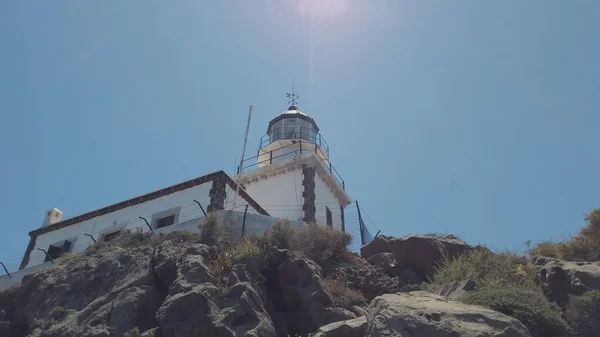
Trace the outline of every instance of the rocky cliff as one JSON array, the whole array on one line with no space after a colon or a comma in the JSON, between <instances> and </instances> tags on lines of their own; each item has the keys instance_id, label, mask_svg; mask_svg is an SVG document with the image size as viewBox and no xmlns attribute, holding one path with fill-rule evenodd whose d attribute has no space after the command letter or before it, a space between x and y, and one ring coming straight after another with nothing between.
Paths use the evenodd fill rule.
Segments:
<instances>
[{"instance_id":1,"label":"rocky cliff","mask_svg":"<svg viewBox=\"0 0 600 337\"><path fill-rule=\"evenodd\" d=\"M379 238L363 248L362 257L348 253L333 255L337 258L324 263L320 252L303 252L299 249L282 249L264 242L248 241L207 245L201 236L184 233L174 233L161 237L136 233L124 235L107 244L98 244L82 254L62 257L59 266L27 276L20 287L0 293L0 337L67 337L152 336L156 337L221 336L358 336L530 336L528 329L516 318L479 306L461 303L448 296L456 290L445 287L438 295L422 291L419 286L445 257L456 257L475 249L455 237L419 236L400 238ZM459 291L469 291L474 287L463 284L457 286Z\"/></svg>"}]
</instances>

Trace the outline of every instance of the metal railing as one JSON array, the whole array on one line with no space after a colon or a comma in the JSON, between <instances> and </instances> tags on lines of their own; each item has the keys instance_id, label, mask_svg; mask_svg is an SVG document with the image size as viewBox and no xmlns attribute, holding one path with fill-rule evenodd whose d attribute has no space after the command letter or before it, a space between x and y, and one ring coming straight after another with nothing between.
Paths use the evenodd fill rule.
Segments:
<instances>
[{"instance_id":1,"label":"metal railing","mask_svg":"<svg viewBox=\"0 0 600 337\"><path fill-rule=\"evenodd\" d=\"M303 143L301 138L297 143L293 143L275 148L268 152L262 154L257 154L256 156L245 159L248 162L256 160L256 162L242 167L241 172L239 167L236 174L244 173L243 172L248 169L252 169L262 164L272 164L275 159L294 154L302 155L304 153L314 152L317 159L323 166L327 170L331 173L334 178L345 192L345 182L341 176L331 163L332 162L328 159L326 163L319 154L319 151L324 151L317 143L307 142ZM295 147L284 153L273 156L273 153L291 147ZM303 144L307 144L311 145L311 150L303 148ZM266 155L266 153L269 154L266 159L259 160L259 158Z\"/></svg>"},{"instance_id":2,"label":"metal railing","mask_svg":"<svg viewBox=\"0 0 600 337\"><path fill-rule=\"evenodd\" d=\"M259 147L258 152L263 148L273 143L278 140L295 139L300 140L304 140L311 143L315 144L322 148L323 152L329 157L329 147L327 143L320 133L314 133L312 129L302 128L301 126L297 128L295 127L286 127L280 128L281 132L273 132L271 135L267 134L261 137L261 139Z\"/></svg>"}]
</instances>

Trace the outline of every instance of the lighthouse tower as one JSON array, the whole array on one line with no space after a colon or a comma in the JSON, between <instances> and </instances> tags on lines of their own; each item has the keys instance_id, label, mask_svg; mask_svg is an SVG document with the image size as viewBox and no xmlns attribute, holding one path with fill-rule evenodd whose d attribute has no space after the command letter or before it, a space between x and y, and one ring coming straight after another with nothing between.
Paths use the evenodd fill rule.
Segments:
<instances>
[{"instance_id":1,"label":"lighthouse tower","mask_svg":"<svg viewBox=\"0 0 600 337\"><path fill-rule=\"evenodd\" d=\"M294 93L288 95L291 105L269 122L266 133L261 139L256 162L241 170L241 176L239 182L250 195L273 216L293 220L300 220L328 225L338 229L344 229L344 208L350 204L351 200L345 191L345 183L330 161L330 149L325 141L315 120L298 108L296 102L298 95Z\"/></svg>"}]
</instances>

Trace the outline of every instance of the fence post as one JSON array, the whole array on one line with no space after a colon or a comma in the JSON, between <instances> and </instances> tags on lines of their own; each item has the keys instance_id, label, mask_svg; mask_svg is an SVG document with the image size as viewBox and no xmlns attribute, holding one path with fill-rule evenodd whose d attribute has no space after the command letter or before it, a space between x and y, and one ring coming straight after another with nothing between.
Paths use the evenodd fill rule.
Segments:
<instances>
[{"instance_id":1,"label":"fence post","mask_svg":"<svg viewBox=\"0 0 600 337\"><path fill-rule=\"evenodd\" d=\"M140 219L144 220L146 224L152 233L153 234L155 234L152 228L148 222L144 217L139 216Z\"/></svg>"},{"instance_id":2,"label":"fence post","mask_svg":"<svg viewBox=\"0 0 600 337\"><path fill-rule=\"evenodd\" d=\"M244 236L245 229L246 217L248 209L248 204L246 204L243 218L242 231L241 237L243 238Z\"/></svg>"},{"instance_id":3,"label":"fence post","mask_svg":"<svg viewBox=\"0 0 600 337\"><path fill-rule=\"evenodd\" d=\"M300 155L302 155L302 141L301 140L299 141Z\"/></svg>"},{"instance_id":4,"label":"fence post","mask_svg":"<svg viewBox=\"0 0 600 337\"><path fill-rule=\"evenodd\" d=\"M46 250L39 248L37 248L38 250L43 251L48 259L50 259L50 260L54 265L54 261L53 260L49 255Z\"/></svg>"},{"instance_id":5,"label":"fence post","mask_svg":"<svg viewBox=\"0 0 600 337\"><path fill-rule=\"evenodd\" d=\"M204 209L200 203L199 201L198 203L198 201L194 199L193 201L198 204L198 205L202 211L205 217L207 216L207 215Z\"/></svg>"},{"instance_id":6,"label":"fence post","mask_svg":"<svg viewBox=\"0 0 600 337\"><path fill-rule=\"evenodd\" d=\"M380 230L377 230L379 231L375 234L374 238L378 236L380 232Z\"/></svg>"},{"instance_id":7,"label":"fence post","mask_svg":"<svg viewBox=\"0 0 600 337\"><path fill-rule=\"evenodd\" d=\"M97 243L96 239L91 235L86 233L83 234L91 238L94 242L95 243Z\"/></svg>"},{"instance_id":8,"label":"fence post","mask_svg":"<svg viewBox=\"0 0 600 337\"><path fill-rule=\"evenodd\" d=\"M359 221L359 226L361 241L361 245L365 245L364 240L363 227L364 227L362 218L359 205L357 199L356 202L356 206L358 211Z\"/></svg>"},{"instance_id":9,"label":"fence post","mask_svg":"<svg viewBox=\"0 0 600 337\"><path fill-rule=\"evenodd\" d=\"M272 164L272 158L273 160L272 156L273 157L272 155L272 151L269 152L270 156L269 163Z\"/></svg>"},{"instance_id":10,"label":"fence post","mask_svg":"<svg viewBox=\"0 0 600 337\"><path fill-rule=\"evenodd\" d=\"M10 274L4 264L5 263L0 262L0 263L4 269L9 278L12 278L11 274Z\"/></svg>"}]
</instances>

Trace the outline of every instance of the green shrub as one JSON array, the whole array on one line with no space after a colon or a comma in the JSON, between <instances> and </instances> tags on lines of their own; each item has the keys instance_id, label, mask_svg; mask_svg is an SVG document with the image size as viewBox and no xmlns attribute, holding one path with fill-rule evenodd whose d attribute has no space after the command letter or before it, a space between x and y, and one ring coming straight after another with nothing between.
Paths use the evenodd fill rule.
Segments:
<instances>
[{"instance_id":1,"label":"green shrub","mask_svg":"<svg viewBox=\"0 0 600 337\"><path fill-rule=\"evenodd\" d=\"M140 335L140 333L138 327L133 327L132 329L124 333L126 334L122 335L125 337L139 337Z\"/></svg>"},{"instance_id":2,"label":"green shrub","mask_svg":"<svg viewBox=\"0 0 600 337\"><path fill-rule=\"evenodd\" d=\"M483 290L466 294L459 299L464 303L484 306L513 317L522 322L529 330L533 337L559 337L564 336L567 328L566 322L562 319L560 309L555 303L550 303L542 293L523 288L515 287L501 287L497 288L490 288Z\"/></svg>"},{"instance_id":3,"label":"green shrub","mask_svg":"<svg viewBox=\"0 0 600 337\"><path fill-rule=\"evenodd\" d=\"M365 305L367 301L363 294L359 291L355 289L349 288L346 283L340 280L329 278L325 279L325 285L327 289L331 294L334 300L335 306L351 310L353 306L358 305Z\"/></svg>"},{"instance_id":4,"label":"green shrub","mask_svg":"<svg viewBox=\"0 0 600 337\"><path fill-rule=\"evenodd\" d=\"M527 259L510 252L494 253L486 249L476 249L455 259L446 259L437 269L431 281L434 284L443 284L468 279L472 279L476 284L478 289L483 289L493 287L514 285L534 290L540 290L539 286L536 282L538 274L536 267L531 264Z\"/></svg>"},{"instance_id":5,"label":"green shrub","mask_svg":"<svg viewBox=\"0 0 600 337\"><path fill-rule=\"evenodd\" d=\"M60 306L56 306L52 308L49 313L49 316L55 319L59 319L63 317L66 311L65 308L64 308Z\"/></svg>"},{"instance_id":6,"label":"green shrub","mask_svg":"<svg viewBox=\"0 0 600 337\"><path fill-rule=\"evenodd\" d=\"M598 336L600 333L600 291L594 290L586 293L582 296L572 298L566 311L566 315L570 323L570 337L579 337Z\"/></svg>"},{"instance_id":7,"label":"green shrub","mask_svg":"<svg viewBox=\"0 0 600 337\"><path fill-rule=\"evenodd\" d=\"M209 213L204 220L198 227L200 230L200 239L202 243L209 245L216 245L224 233L224 229L217 216L215 213Z\"/></svg>"},{"instance_id":8,"label":"green shrub","mask_svg":"<svg viewBox=\"0 0 600 337\"><path fill-rule=\"evenodd\" d=\"M600 260L600 209L596 209L586 215L585 220L589 223L583 227L577 235L569 239L562 242L556 242L546 241L539 243L534 247L528 250L529 255L533 256L538 255L568 260L583 261L595 261Z\"/></svg>"}]
</instances>

